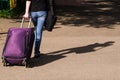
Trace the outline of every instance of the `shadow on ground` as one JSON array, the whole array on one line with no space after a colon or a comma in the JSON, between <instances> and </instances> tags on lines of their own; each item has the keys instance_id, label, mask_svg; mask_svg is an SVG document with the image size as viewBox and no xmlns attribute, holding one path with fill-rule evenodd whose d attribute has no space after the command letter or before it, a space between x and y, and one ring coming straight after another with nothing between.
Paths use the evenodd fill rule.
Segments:
<instances>
[{"instance_id":1,"label":"shadow on ground","mask_svg":"<svg viewBox=\"0 0 120 80\"><path fill-rule=\"evenodd\" d=\"M68 57L64 54L77 53L75 54L80 54L94 52L98 50L102 49L106 47L111 46L116 42L112 41L107 41L109 42L101 43L96 43L85 46L72 48L61 50L57 51L44 54L39 58L31 58L30 62L30 66L31 68L34 67L38 67L52 62L57 60L62 59L66 57Z\"/></svg>"},{"instance_id":2,"label":"shadow on ground","mask_svg":"<svg viewBox=\"0 0 120 80\"><path fill-rule=\"evenodd\" d=\"M78 27L85 25L88 27L101 28L107 28L112 29L116 26L112 26L115 24L120 24L120 4L118 0L85 0L87 1L83 4L79 4L81 5L78 7L72 7L74 6L70 7L66 6L60 7L62 6L57 7L58 22L64 25L72 25Z\"/></svg>"},{"instance_id":3,"label":"shadow on ground","mask_svg":"<svg viewBox=\"0 0 120 80\"><path fill-rule=\"evenodd\" d=\"M58 18L57 22L63 25L71 25L75 27L81 27L85 26L86 27L101 28L113 29L116 27L113 25L120 25L120 4L119 0L85 0L84 4L80 4L80 6L79 7L71 6L56 6L56 13L58 17ZM14 19L13 18L14 22L18 22L20 23L21 21L21 16L20 18L20 19ZM61 27L58 27L54 29L60 28ZM19 15L22 16L24 14ZM0 33L0 35L2 34L4 33Z\"/></svg>"},{"instance_id":4,"label":"shadow on ground","mask_svg":"<svg viewBox=\"0 0 120 80\"><path fill-rule=\"evenodd\" d=\"M1 32L0 35L7 34L7 32Z\"/></svg>"}]
</instances>

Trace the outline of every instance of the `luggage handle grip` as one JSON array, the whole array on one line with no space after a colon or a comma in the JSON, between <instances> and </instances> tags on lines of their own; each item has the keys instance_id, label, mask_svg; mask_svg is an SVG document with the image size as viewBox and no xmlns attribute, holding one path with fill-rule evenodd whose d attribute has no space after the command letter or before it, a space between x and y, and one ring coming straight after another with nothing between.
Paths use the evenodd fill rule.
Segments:
<instances>
[{"instance_id":1,"label":"luggage handle grip","mask_svg":"<svg viewBox=\"0 0 120 80\"><path fill-rule=\"evenodd\" d=\"M22 18L22 20L20 28L23 28L23 26L25 18ZM31 24L31 18L29 19L28 28L30 28Z\"/></svg>"}]
</instances>

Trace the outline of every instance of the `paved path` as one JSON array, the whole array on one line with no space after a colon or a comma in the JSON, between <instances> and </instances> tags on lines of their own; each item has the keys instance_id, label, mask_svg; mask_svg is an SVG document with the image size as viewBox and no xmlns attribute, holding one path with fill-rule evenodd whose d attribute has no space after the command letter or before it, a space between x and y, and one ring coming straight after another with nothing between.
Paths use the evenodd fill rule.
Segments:
<instances>
[{"instance_id":1,"label":"paved path","mask_svg":"<svg viewBox=\"0 0 120 80\"><path fill-rule=\"evenodd\" d=\"M26 68L23 66L19 66L3 67L0 58L0 80L120 80L120 75L119 77L120 71L120 29L119 25L112 25L114 29L104 28L100 28L86 27L85 25L76 27L68 25L64 26L64 25L57 24L54 29L52 33L50 32L44 31L43 34L43 38L41 46L41 50L44 55L41 58L37 59L33 59L31 60L31 64L32 68ZM10 27L19 27L19 21L13 20L0 19L0 53L2 53L2 51L4 44L6 36L7 29Z\"/></svg>"}]
</instances>

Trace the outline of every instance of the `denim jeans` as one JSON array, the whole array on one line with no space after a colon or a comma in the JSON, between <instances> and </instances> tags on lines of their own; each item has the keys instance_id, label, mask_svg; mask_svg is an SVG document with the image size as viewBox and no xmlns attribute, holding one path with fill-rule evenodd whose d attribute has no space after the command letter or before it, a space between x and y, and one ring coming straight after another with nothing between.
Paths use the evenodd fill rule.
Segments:
<instances>
[{"instance_id":1,"label":"denim jeans","mask_svg":"<svg viewBox=\"0 0 120 80\"><path fill-rule=\"evenodd\" d=\"M42 36L43 27L47 13L46 11L39 11L37 12L32 12L30 13L31 17L34 27L34 32L35 36L34 43L34 50L35 52L34 51L35 55L37 55L41 52L39 50L40 48Z\"/></svg>"}]
</instances>

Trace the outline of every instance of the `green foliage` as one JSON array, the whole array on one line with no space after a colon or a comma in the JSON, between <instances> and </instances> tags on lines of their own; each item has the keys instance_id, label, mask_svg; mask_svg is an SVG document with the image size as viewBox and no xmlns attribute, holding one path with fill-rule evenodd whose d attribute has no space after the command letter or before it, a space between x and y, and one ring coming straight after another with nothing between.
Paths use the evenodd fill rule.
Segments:
<instances>
[{"instance_id":1,"label":"green foliage","mask_svg":"<svg viewBox=\"0 0 120 80\"><path fill-rule=\"evenodd\" d=\"M10 18L10 11L8 10L0 10L0 18Z\"/></svg>"},{"instance_id":2,"label":"green foliage","mask_svg":"<svg viewBox=\"0 0 120 80\"><path fill-rule=\"evenodd\" d=\"M16 7L11 10L8 8L4 9L3 7L0 7L0 18L19 18L22 12L24 12L25 6L25 0L21 2L21 0L17 0L17 4ZM9 2L8 4L10 4ZM6 5L7 5L7 4L6 3Z\"/></svg>"},{"instance_id":3,"label":"green foliage","mask_svg":"<svg viewBox=\"0 0 120 80\"><path fill-rule=\"evenodd\" d=\"M0 10L0 18L18 18L22 12L23 10L19 8L15 7L17 8L15 8L11 10Z\"/></svg>"}]
</instances>

